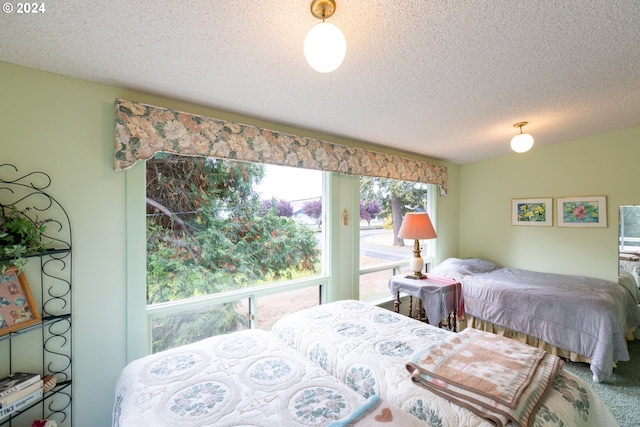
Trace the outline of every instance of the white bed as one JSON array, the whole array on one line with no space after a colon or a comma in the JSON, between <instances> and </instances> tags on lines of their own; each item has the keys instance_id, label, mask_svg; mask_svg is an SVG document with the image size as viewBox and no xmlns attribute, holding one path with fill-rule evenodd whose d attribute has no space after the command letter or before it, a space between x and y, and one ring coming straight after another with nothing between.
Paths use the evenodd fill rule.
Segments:
<instances>
[{"instance_id":1,"label":"white bed","mask_svg":"<svg viewBox=\"0 0 640 427\"><path fill-rule=\"evenodd\" d=\"M523 334L528 343L560 354L573 360L590 362L594 381L600 382L612 375L615 362L629 360L626 340L640 324L640 311L630 292L618 283L584 276L553 274L505 267L483 259L475 258L464 259L449 258L434 268L431 275L453 278L461 282L469 325L479 329L502 333L493 326L505 328L507 334L513 332ZM550 348L554 345L558 350Z\"/></svg>"},{"instance_id":2,"label":"white bed","mask_svg":"<svg viewBox=\"0 0 640 427\"><path fill-rule=\"evenodd\" d=\"M131 362L122 372L117 383L113 417L113 427L210 426L243 426L263 427L286 426L379 426L399 425L406 426L422 425L417 419L385 403L377 396L367 398L353 390L284 344L267 331L248 330L210 338L196 343L157 353Z\"/></svg>"},{"instance_id":3,"label":"white bed","mask_svg":"<svg viewBox=\"0 0 640 427\"><path fill-rule=\"evenodd\" d=\"M619 271L629 273L633 276L636 281L636 287L640 286L640 253L637 249L635 250L630 250L626 249L619 252Z\"/></svg>"},{"instance_id":4,"label":"white bed","mask_svg":"<svg viewBox=\"0 0 640 427\"><path fill-rule=\"evenodd\" d=\"M341 301L300 311L284 317L274 325L272 332L290 346L365 397L379 395L388 403L403 409L427 425L452 426L494 426L491 422L466 409L415 385L411 380L405 365L425 348L449 337L454 333L369 304L356 301ZM534 418L534 426L614 426L619 425L607 407L591 388L573 374L563 370L554 379L553 386L542 402Z\"/></svg>"}]
</instances>

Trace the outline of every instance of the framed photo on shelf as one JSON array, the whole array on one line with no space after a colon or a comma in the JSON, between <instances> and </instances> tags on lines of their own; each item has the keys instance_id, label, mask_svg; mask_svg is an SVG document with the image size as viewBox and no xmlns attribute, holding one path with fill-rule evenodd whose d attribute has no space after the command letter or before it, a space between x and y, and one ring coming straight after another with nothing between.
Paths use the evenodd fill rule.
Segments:
<instances>
[{"instance_id":1,"label":"framed photo on shelf","mask_svg":"<svg viewBox=\"0 0 640 427\"><path fill-rule=\"evenodd\" d=\"M512 199L512 225L546 226L552 226L552 198L538 198L534 199Z\"/></svg>"},{"instance_id":2,"label":"framed photo on shelf","mask_svg":"<svg viewBox=\"0 0 640 427\"><path fill-rule=\"evenodd\" d=\"M20 273L16 267L10 267L4 273L0 273L0 336L17 330L39 322L41 318L38 310L35 304L24 273Z\"/></svg>"},{"instance_id":3,"label":"framed photo on shelf","mask_svg":"<svg viewBox=\"0 0 640 427\"><path fill-rule=\"evenodd\" d=\"M592 197L566 197L557 199L557 222L559 227L607 227L607 217L606 196L596 196Z\"/></svg>"}]
</instances>

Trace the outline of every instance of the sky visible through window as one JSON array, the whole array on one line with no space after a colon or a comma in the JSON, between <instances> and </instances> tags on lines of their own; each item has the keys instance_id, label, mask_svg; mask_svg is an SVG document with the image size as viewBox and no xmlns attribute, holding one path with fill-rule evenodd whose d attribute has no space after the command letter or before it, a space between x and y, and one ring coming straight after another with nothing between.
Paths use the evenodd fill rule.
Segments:
<instances>
[{"instance_id":1,"label":"sky visible through window","mask_svg":"<svg viewBox=\"0 0 640 427\"><path fill-rule=\"evenodd\" d=\"M312 198L318 198L322 196L322 171L308 169L289 167L270 165L266 165L265 177L262 182L256 188L263 200L273 198L280 200L293 201Z\"/></svg>"}]
</instances>

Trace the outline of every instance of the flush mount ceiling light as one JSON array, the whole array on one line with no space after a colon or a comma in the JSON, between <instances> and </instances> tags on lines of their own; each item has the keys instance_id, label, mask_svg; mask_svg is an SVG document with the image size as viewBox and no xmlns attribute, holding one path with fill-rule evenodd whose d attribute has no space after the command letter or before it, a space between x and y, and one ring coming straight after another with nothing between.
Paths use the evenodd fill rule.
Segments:
<instances>
[{"instance_id":1,"label":"flush mount ceiling light","mask_svg":"<svg viewBox=\"0 0 640 427\"><path fill-rule=\"evenodd\" d=\"M335 11L336 6L334 0L313 0L311 3L311 13L315 17L323 21L311 28L307 34L304 41L304 55L309 65L315 70L322 73L328 73L337 69L342 63L346 54L346 41L342 32L339 28L332 24L325 22L325 19L331 17Z\"/></svg>"},{"instance_id":2,"label":"flush mount ceiling light","mask_svg":"<svg viewBox=\"0 0 640 427\"><path fill-rule=\"evenodd\" d=\"M520 133L512 138L511 142L511 146L512 150L518 153L522 153L526 152L531 149L534 143L533 137L529 134L522 132L522 127L529 123L525 121L514 124L514 127L520 127Z\"/></svg>"}]
</instances>

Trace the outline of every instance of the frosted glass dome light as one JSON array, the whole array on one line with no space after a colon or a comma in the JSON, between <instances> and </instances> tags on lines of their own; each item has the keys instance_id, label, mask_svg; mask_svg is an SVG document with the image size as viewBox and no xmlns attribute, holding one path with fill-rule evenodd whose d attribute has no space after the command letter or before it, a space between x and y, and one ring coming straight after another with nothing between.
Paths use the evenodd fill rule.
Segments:
<instances>
[{"instance_id":1,"label":"frosted glass dome light","mask_svg":"<svg viewBox=\"0 0 640 427\"><path fill-rule=\"evenodd\" d=\"M513 137L511 141L511 146L512 150L518 153L523 153L531 149L534 143L533 137L529 134L523 133L525 134L519 134Z\"/></svg>"},{"instance_id":2,"label":"frosted glass dome light","mask_svg":"<svg viewBox=\"0 0 640 427\"><path fill-rule=\"evenodd\" d=\"M329 73L337 69L342 63L346 54L346 40L341 30L333 24L326 23L325 20L333 15L336 9L335 0L312 0L310 7L311 14L322 22L311 28L307 34L304 41L304 55L309 65L315 70L322 73Z\"/></svg>"},{"instance_id":3,"label":"frosted glass dome light","mask_svg":"<svg viewBox=\"0 0 640 427\"><path fill-rule=\"evenodd\" d=\"M520 122L513 125L520 128L520 134L513 137L510 144L513 151L519 153L523 153L528 151L532 148L534 144L534 140L531 135L526 133L522 133L522 127L529 123L526 122Z\"/></svg>"},{"instance_id":4,"label":"frosted glass dome light","mask_svg":"<svg viewBox=\"0 0 640 427\"><path fill-rule=\"evenodd\" d=\"M304 56L309 65L315 70L322 73L329 73L336 70L342 63L346 55L346 40L341 30L336 26L330 23L322 22L311 28L307 34L304 41Z\"/></svg>"}]
</instances>

